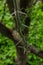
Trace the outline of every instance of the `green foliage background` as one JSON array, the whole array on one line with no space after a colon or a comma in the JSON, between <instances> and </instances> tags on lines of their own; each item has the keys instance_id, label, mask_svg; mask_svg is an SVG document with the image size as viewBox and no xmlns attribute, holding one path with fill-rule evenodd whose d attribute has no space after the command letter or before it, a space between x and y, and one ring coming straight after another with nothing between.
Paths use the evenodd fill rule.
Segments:
<instances>
[{"instance_id":1,"label":"green foliage background","mask_svg":"<svg viewBox=\"0 0 43 65\"><path fill-rule=\"evenodd\" d=\"M27 15L31 17L31 21L30 28L29 29L30 31L27 37L28 42L31 44L32 44L40 50L40 49L43 50L43 5L40 1L40 3L33 7L31 12L31 16L30 16L29 12L29 8L26 9L27 13ZM15 65L15 60L14 59L16 55L16 50L14 46L14 43L9 39L5 37L1 34L0 35L0 65ZM12 16L10 15L8 7L6 5L6 12L2 23L7 27L12 29L14 26L14 22ZM43 59L38 57L33 54L29 54L28 57L27 65L41 65L43 63ZM4 0L0 0L0 21L2 18L3 14L4 10L3 12L4 6Z\"/></svg>"}]
</instances>

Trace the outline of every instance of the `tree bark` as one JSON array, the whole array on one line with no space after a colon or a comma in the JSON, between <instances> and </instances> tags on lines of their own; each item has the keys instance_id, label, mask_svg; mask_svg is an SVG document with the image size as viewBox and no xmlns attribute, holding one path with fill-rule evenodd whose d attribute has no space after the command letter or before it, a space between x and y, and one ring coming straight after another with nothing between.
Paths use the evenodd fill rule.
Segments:
<instances>
[{"instance_id":1,"label":"tree bark","mask_svg":"<svg viewBox=\"0 0 43 65\"><path fill-rule=\"evenodd\" d=\"M24 52L24 46L25 46L25 44L22 37L21 37L20 33L17 32L16 30L11 30L7 28L5 26L0 23L0 33L2 33L4 36L6 36L15 42L14 43L16 47L16 50L17 52L16 53L17 53L16 63L17 63L17 65L26 65L26 62L27 62L27 56L28 56L28 53L27 52ZM7 3L11 14L14 12L14 3L13 0L7 0ZM39 55L40 57L43 57L41 54L41 52L37 51L36 48L33 47L33 46L29 46L28 48L29 48L29 49L31 53L37 54L36 55ZM29 4L28 5L29 5L29 7L31 7L32 1L31 0L25 0L23 1L26 4L26 6L24 7L24 12L25 12L25 9L27 5L26 3L28 2ZM30 25L30 19L27 19L26 22L27 22L26 25L28 25L29 24ZM27 28L24 29L24 31L27 31ZM28 32L27 33L23 32L24 34L27 34ZM19 41L21 42L18 44ZM13 15L13 18L14 18L14 15ZM20 7L22 8L23 6ZM20 3L23 4L23 3ZM23 10L22 11L23 11ZM28 20L28 21L27 20ZM16 23L15 24L16 24ZM28 24L27 23L28 23ZM43 53L42 54L43 54Z\"/></svg>"}]
</instances>

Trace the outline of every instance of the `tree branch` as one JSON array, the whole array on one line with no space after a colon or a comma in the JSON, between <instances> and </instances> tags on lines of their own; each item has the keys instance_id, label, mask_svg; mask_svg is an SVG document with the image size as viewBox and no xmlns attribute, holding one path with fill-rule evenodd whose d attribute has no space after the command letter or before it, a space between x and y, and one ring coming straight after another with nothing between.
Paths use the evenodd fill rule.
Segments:
<instances>
[{"instance_id":1,"label":"tree branch","mask_svg":"<svg viewBox=\"0 0 43 65\"><path fill-rule=\"evenodd\" d=\"M12 34L12 30L9 29L0 22L0 33L9 38L12 40L14 40Z\"/></svg>"},{"instance_id":2,"label":"tree branch","mask_svg":"<svg viewBox=\"0 0 43 65\"><path fill-rule=\"evenodd\" d=\"M17 41L19 42L22 39L22 41L20 42L20 44L18 44L18 46L16 46L16 50L17 50L17 59L18 59L18 61L21 61L20 64L17 65L25 65L27 61L27 53L24 53L24 49L22 48L21 47L25 46L25 42L23 41L23 39L21 36L17 31L13 31L12 35L13 35L14 40L16 40L16 44L17 44ZM41 52L37 51L36 48L34 48L33 46L29 45L29 47L28 47L31 53L33 53L43 58L41 54ZM9 7L10 12L12 14L14 12L14 3L13 3L13 0L7 0L7 3ZM28 21L26 20L28 24L30 24L30 19L28 19ZM25 2L25 0L24 1L22 0L23 2ZM28 28L25 28L25 30ZM19 49L19 46L21 46ZM29 3L30 6L31 4ZM14 19L14 16L13 16ZM17 23L17 22L15 24ZM18 33L16 34L16 33ZM20 21L19 21L20 22ZM16 32L16 33L15 32ZM24 32L25 33L25 32ZM27 34L27 33L26 34ZM43 54L43 53L42 54Z\"/></svg>"},{"instance_id":3,"label":"tree branch","mask_svg":"<svg viewBox=\"0 0 43 65\"><path fill-rule=\"evenodd\" d=\"M29 45L28 43L28 47L29 51L39 57L43 58L43 50L41 50L39 51L37 47L36 49L33 45Z\"/></svg>"},{"instance_id":4,"label":"tree branch","mask_svg":"<svg viewBox=\"0 0 43 65\"><path fill-rule=\"evenodd\" d=\"M16 31L13 31L13 32L9 29L6 27L0 22L0 33L1 33L5 36L9 38L14 41L15 39L17 42L22 38L18 37L20 38L17 37L20 36ZM28 52L29 51L37 56L41 57L42 59L43 57L43 51L41 49L40 51L36 48L33 46L28 44L28 50L29 48ZM22 41L21 42L22 44ZM20 44L19 43L19 45L20 45Z\"/></svg>"}]
</instances>

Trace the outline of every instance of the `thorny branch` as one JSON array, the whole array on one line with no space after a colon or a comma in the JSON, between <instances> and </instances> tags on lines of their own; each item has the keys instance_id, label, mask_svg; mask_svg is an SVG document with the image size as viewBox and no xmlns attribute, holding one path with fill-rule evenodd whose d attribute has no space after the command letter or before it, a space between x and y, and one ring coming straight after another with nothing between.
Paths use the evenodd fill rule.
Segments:
<instances>
[{"instance_id":1,"label":"thorny branch","mask_svg":"<svg viewBox=\"0 0 43 65\"><path fill-rule=\"evenodd\" d=\"M16 43L18 43L21 37L18 39L18 37L15 37L18 35L17 31L13 31L17 33L12 34L14 33L9 29L7 28L2 24L0 23L0 33L9 38ZM28 52L29 51L37 56L41 57L42 59L43 57L43 51L41 49L40 51L32 45L28 44L27 54ZM17 64L20 64L18 63L22 61L19 60ZM21 40L20 42L22 42ZM23 47L22 49L24 49ZM12 35L13 35L13 36L12 37ZM15 38L16 38L16 39L15 40ZM18 41L17 42L17 40L18 40ZM15 43L15 45L16 45L16 44ZM21 48L21 47L20 46L20 48Z\"/></svg>"},{"instance_id":2,"label":"thorny branch","mask_svg":"<svg viewBox=\"0 0 43 65\"><path fill-rule=\"evenodd\" d=\"M12 31L6 27L0 22L0 33L14 41L14 40L11 34L12 34ZM43 58L43 51L42 50L38 51L39 50L32 45L28 44L28 48L27 51L31 51L29 52L33 53L38 56L42 58ZM15 39L16 34L14 37Z\"/></svg>"}]
</instances>

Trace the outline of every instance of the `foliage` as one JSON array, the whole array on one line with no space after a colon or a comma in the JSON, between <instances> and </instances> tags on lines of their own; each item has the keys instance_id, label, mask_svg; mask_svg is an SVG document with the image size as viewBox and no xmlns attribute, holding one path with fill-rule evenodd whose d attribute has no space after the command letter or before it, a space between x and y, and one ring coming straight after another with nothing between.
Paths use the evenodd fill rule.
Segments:
<instances>
[{"instance_id":1,"label":"foliage","mask_svg":"<svg viewBox=\"0 0 43 65\"><path fill-rule=\"evenodd\" d=\"M38 50L42 49L43 51L43 13L42 6L43 6L41 2L40 4L33 6L32 10L31 13L32 11L31 16L31 22L29 30L30 30L29 35L28 34L27 39L29 43L34 45L36 47L40 49ZM14 63L15 60L14 59L16 55L16 51L14 45L12 41L5 37L1 34L0 35L0 65L15 65L15 61ZM8 6L6 4L6 12L2 23L9 28L11 28L12 29L14 25L13 19L9 12ZM27 65L41 65L42 62L43 64L43 60L40 58L32 54L29 54L28 58ZM3 16L4 2L3 0L0 0L0 21L2 17ZM26 10L27 11L27 15L30 16L28 7Z\"/></svg>"},{"instance_id":2,"label":"foliage","mask_svg":"<svg viewBox=\"0 0 43 65\"><path fill-rule=\"evenodd\" d=\"M40 50L40 49L43 50L43 15L42 6L43 6L41 2L40 4L35 6L32 8L31 19L30 30L28 38L28 42L31 44L32 44ZM31 54L29 57L30 60L28 61L29 65L41 65L42 62L43 64L43 60L42 59L35 56L36 55ZM29 10L27 9L28 12L26 13L29 13ZM29 63L29 61L30 61L30 62Z\"/></svg>"}]
</instances>

